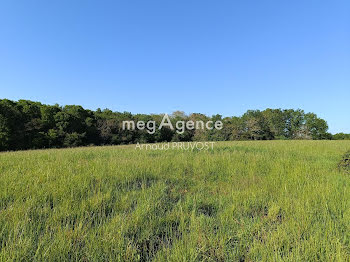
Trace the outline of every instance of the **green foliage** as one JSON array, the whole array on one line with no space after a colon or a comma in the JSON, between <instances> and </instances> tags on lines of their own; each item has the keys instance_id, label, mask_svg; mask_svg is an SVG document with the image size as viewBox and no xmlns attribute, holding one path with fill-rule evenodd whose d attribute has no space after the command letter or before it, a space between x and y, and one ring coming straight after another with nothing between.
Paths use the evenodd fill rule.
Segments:
<instances>
[{"instance_id":1,"label":"green foliage","mask_svg":"<svg viewBox=\"0 0 350 262\"><path fill-rule=\"evenodd\" d=\"M28 149L69 147L91 145L112 145L138 143L149 143L169 141L213 141L246 140L298 139L333 139L331 134L327 133L328 126L325 120L318 118L316 114L306 113L302 110L267 109L263 111L257 110L249 110L241 117L223 117L219 115L208 116L196 113L188 115L180 111L176 111L169 117L174 127L178 121L204 121L223 121L223 128L219 130L198 129L194 130L185 129L184 133L180 134L168 128L156 129L154 134L150 134L145 130L122 130L122 121L126 120L141 121L155 121L158 127L161 123L163 115L159 114L148 115L144 114L133 115L128 112L114 112L108 109L92 111L76 105L68 105L61 108L58 104L51 106L27 100L11 101L3 98L0 102L0 151ZM335 139L350 139L345 135L340 134L333 137Z\"/></svg>"},{"instance_id":2,"label":"green foliage","mask_svg":"<svg viewBox=\"0 0 350 262\"><path fill-rule=\"evenodd\" d=\"M7 122L7 118L3 115L0 114L0 150L6 150L9 146L9 141L11 136L10 134L10 130L9 125Z\"/></svg>"},{"instance_id":3,"label":"green foliage","mask_svg":"<svg viewBox=\"0 0 350 262\"><path fill-rule=\"evenodd\" d=\"M336 133L338 134L333 135L333 139L336 140L350 140L350 134L340 133Z\"/></svg>"},{"instance_id":4,"label":"green foliage","mask_svg":"<svg viewBox=\"0 0 350 262\"><path fill-rule=\"evenodd\" d=\"M350 255L350 191L349 176L339 172L337 166L342 156L350 147L350 141L237 141L216 143L212 151L157 151L135 150L135 146L99 147L42 150L0 153L0 261L222 261L350 261Z\"/></svg>"}]
</instances>

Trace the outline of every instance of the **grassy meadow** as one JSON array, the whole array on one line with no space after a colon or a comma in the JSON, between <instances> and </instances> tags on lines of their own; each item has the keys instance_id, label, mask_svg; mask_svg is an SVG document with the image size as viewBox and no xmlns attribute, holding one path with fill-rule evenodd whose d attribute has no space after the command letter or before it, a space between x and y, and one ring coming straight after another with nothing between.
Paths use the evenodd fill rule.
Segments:
<instances>
[{"instance_id":1,"label":"grassy meadow","mask_svg":"<svg viewBox=\"0 0 350 262\"><path fill-rule=\"evenodd\" d=\"M170 150L166 151L136 150L134 145L11 152L0 153L0 261L256 261L350 261L350 175L345 172L339 172L337 165L344 154L350 150L350 141L253 141L247 142L217 142L211 151L192 151Z\"/></svg>"}]
</instances>

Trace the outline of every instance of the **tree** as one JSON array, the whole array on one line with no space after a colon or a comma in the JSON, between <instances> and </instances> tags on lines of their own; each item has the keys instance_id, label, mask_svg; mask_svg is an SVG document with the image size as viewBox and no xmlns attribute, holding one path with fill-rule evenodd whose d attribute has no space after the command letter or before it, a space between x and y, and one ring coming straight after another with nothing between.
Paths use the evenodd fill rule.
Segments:
<instances>
[{"instance_id":1,"label":"tree","mask_svg":"<svg viewBox=\"0 0 350 262\"><path fill-rule=\"evenodd\" d=\"M286 125L284 115L282 110L280 109L270 109L268 108L262 112L263 115L273 138L278 139L285 139L285 131Z\"/></svg>"},{"instance_id":2,"label":"tree","mask_svg":"<svg viewBox=\"0 0 350 262\"><path fill-rule=\"evenodd\" d=\"M338 134L333 135L332 139L337 140L350 140L350 134L340 133L336 133Z\"/></svg>"},{"instance_id":3,"label":"tree","mask_svg":"<svg viewBox=\"0 0 350 262\"><path fill-rule=\"evenodd\" d=\"M269 127L268 123L265 118L261 111L257 110L249 110L242 116L244 123L245 131L250 139L255 140L266 140L273 139L273 135L270 130Z\"/></svg>"},{"instance_id":4,"label":"tree","mask_svg":"<svg viewBox=\"0 0 350 262\"><path fill-rule=\"evenodd\" d=\"M142 121L146 123L150 121L159 127L164 115L160 114L138 114L134 115L129 112L114 112L108 109L92 111L77 105L69 105L62 107L58 105L47 105L27 100L14 101L3 99L0 102L0 150L16 150L36 148L61 147L108 144L120 144L160 142L170 141L247 140L288 139L350 139L350 135L341 133L333 136L327 132L328 128L327 122L313 113L306 113L302 110L283 109L249 110L240 117L223 117L219 114L209 117L203 114L195 113L188 115L181 111L176 111L170 115L170 120L175 130L165 127L161 129L155 128L153 135L147 129L123 130L122 121ZM176 132L176 124L180 120L183 124L189 121L203 123L203 128L190 130L185 128L183 133ZM206 121L223 121L223 128L219 130L205 128Z\"/></svg>"},{"instance_id":5,"label":"tree","mask_svg":"<svg viewBox=\"0 0 350 262\"><path fill-rule=\"evenodd\" d=\"M0 115L0 151L3 151L9 149L9 142L11 138L10 132L10 128L7 121L6 117L1 114Z\"/></svg>"},{"instance_id":6,"label":"tree","mask_svg":"<svg viewBox=\"0 0 350 262\"><path fill-rule=\"evenodd\" d=\"M290 109L288 110L284 110L283 112L285 124L285 137L291 139L300 139L300 134L301 134L305 133L300 131L302 130L304 123L304 114L305 114L303 110L298 109L296 110Z\"/></svg>"},{"instance_id":7,"label":"tree","mask_svg":"<svg viewBox=\"0 0 350 262\"><path fill-rule=\"evenodd\" d=\"M209 136L210 136L209 132L204 126L203 130L202 128L196 129L194 130L192 138L193 141L204 141L209 140ZM206 122L210 120L209 117L203 114L198 113L194 113L189 116L189 120L191 120L195 122L197 121L201 121L205 124Z\"/></svg>"},{"instance_id":8,"label":"tree","mask_svg":"<svg viewBox=\"0 0 350 262\"><path fill-rule=\"evenodd\" d=\"M318 118L316 114L312 113L309 113L305 115L305 125L310 134L313 140L314 139L329 139L329 133L327 133L328 127L327 123L325 120Z\"/></svg>"}]
</instances>

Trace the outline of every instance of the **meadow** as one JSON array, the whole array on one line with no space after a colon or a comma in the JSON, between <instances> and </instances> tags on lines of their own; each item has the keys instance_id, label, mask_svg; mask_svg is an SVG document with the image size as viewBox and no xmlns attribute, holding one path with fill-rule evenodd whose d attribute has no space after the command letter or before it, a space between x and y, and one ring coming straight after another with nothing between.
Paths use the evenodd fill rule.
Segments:
<instances>
[{"instance_id":1,"label":"meadow","mask_svg":"<svg viewBox=\"0 0 350 262\"><path fill-rule=\"evenodd\" d=\"M350 141L249 141L245 142L217 142L213 150L169 151L135 150L135 145L39 150L0 153L0 261L256 261L350 261L350 174L338 170L338 163L350 148Z\"/></svg>"}]
</instances>

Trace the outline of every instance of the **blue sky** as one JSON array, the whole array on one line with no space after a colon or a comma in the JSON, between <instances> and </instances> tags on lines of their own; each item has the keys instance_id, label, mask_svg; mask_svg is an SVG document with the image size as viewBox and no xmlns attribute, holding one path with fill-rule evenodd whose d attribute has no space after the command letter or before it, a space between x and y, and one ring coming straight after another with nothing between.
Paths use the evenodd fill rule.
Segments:
<instances>
[{"instance_id":1,"label":"blue sky","mask_svg":"<svg viewBox=\"0 0 350 262\"><path fill-rule=\"evenodd\" d=\"M301 108L308 112L314 112L328 121L331 132L350 132L350 1L325 1L267 1L211 1L204 0L136 1L129 0L119 1L73 1L5 0L0 2L0 98L19 99L29 99L50 104L78 104L90 109L107 108L117 111L129 111L135 113L170 113L176 110L181 110L187 113L198 112L210 115L218 113L224 116L240 115L248 109L285 108Z\"/></svg>"}]
</instances>

